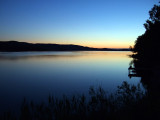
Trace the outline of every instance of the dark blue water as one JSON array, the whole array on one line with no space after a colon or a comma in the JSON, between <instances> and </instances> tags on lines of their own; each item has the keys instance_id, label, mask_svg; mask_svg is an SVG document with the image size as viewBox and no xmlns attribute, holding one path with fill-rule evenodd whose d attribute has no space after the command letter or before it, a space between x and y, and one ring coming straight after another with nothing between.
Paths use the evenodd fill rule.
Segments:
<instances>
[{"instance_id":1,"label":"dark blue water","mask_svg":"<svg viewBox=\"0 0 160 120\"><path fill-rule=\"evenodd\" d=\"M24 97L29 100L38 101L38 102L47 100L47 96L48 97L50 93L56 97L60 97L64 94L70 96L74 94L83 94L81 93L87 94L90 86L94 86L96 87L100 86L110 93L115 92L117 85L120 85L123 81L127 81L131 84L136 84L140 82L140 78L134 78L130 79L128 76L128 70L129 64L131 60L127 55L131 54L131 52L97 52L91 51L93 52L17 52L9 53L11 52L0 53L0 102L1 110L11 108L15 108L16 106L20 106L21 102Z\"/></svg>"}]
</instances>

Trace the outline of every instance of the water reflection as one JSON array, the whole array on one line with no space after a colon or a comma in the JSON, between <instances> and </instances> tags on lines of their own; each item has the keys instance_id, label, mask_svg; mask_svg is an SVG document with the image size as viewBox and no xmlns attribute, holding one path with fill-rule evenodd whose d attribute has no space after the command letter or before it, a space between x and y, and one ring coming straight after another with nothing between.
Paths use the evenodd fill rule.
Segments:
<instances>
[{"instance_id":1,"label":"water reflection","mask_svg":"<svg viewBox=\"0 0 160 120\"><path fill-rule=\"evenodd\" d=\"M155 98L160 100L160 94L159 96L160 88L160 75L159 77L160 71L160 65L158 61L156 59L154 63L149 60L145 60L140 58L138 59L133 58L132 65L132 67L130 66L129 70L132 71L132 74L129 74L130 77L132 77L136 76L141 77L141 82L148 92L149 95L153 95L152 98L157 97Z\"/></svg>"},{"instance_id":2,"label":"water reflection","mask_svg":"<svg viewBox=\"0 0 160 120\"><path fill-rule=\"evenodd\" d=\"M140 78L132 78L135 80L130 80L128 77L128 71L127 69L131 59L127 56L131 52L16 52L14 53L0 53L0 71L1 75L0 86L0 96L1 100L0 105L3 110L7 106L10 108L14 107L18 104L20 104L23 97L26 97L28 100L39 101L45 100L49 94L53 94L55 96L61 96L65 94L69 96L75 94L88 93L88 88L91 86L101 86L107 91L114 92L117 86L123 82L124 80L130 82L128 83L137 84Z\"/></svg>"},{"instance_id":3,"label":"water reflection","mask_svg":"<svg viewBox=\"0 0 160 120\"><path fill-rule=\"evenodd\" d=\"M160 107L160 72L160 65L159 58L149 56L145 57L142 55L138 53L139 56L138 57L132 56L133 58L131 66L129 68L130 73L129 75L130 77L134 77L137 76L141 78L140 81L144 87L146 91L147 94L146 95L140 102L141 103L140 114L141 118L146 119L159 119ZM154 53L153 53L153 54L157 55ZM149 48L148 50L150 50Z\"/></svg>"}]
</instances>

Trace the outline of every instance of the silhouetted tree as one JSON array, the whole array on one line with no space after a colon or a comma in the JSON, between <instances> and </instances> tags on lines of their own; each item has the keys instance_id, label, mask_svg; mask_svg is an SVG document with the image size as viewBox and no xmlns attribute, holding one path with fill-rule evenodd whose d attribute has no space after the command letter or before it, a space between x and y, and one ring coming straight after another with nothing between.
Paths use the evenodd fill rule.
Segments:
<instances>
[{"instance_id":1,"label":"silhouetted tree","mask_svg":"<svg viewBox=\"0 0 160 120\"><path fill-rule=\"evenodd\" d=\"M134 71L136 74L136 75L141 77L141 81L147 90L150 97L150 98L154 100L154 103L158 103L156 102L160 101L160 93L159 95L160 89L160 70L159 72L160 66L160 25L160 5L154 5L152 9L149 12L150 17L149 18L144 25L145 29L146 29L145 33L140 36L139 35L136 41L133 49L134 54L131 56L134 58L132 62L135 68ZM155 107L156 106L152 107L155 108Z\"/></svg>"},{"instance_id":2,"label":"silhouetted tree","mask_svg":"<svg viewBox=\"0 0 160 120\"><path fill-rule=\"evenodd\" d=\"M159 55L160 49L160 45L159 47L160 39L160 5L154 5L154 6L149 13L150 17L149 18L144 25L145 29L146 29L145 33L138 37L135 43L133 50L134 53L133 57L136 58L146 64L147 63L148 65L148 63L150 64L155 62L160 60L160 53Z\"/></svg>"}]
</instances>

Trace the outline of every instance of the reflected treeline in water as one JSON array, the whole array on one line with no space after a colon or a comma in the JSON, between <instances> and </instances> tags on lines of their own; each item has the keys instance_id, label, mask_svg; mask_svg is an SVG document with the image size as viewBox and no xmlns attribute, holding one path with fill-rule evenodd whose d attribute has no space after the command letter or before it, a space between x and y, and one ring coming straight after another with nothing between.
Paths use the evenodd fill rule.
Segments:
<instances>
[{"instance_id":1,"label":"reflected treeline in water","mask_svg":"<svg viewBox=\"0 0 160 120\"><path fill-rule=\"evenodd\" d=\"M32 56L0 56L0 61L3 60L16 60L14 61L18 60L22 60L33 59L40 59L38 58L42 59L49 58L54 58L55 59L56 58L63 57L67 58L65 57L76 57L78 56L70 55L63 55L65 56L59 55L34 55Z\"/></svg>"},{"instance_id":2,"label":"reflected treeline in water","mask_svg":"<svg viewBox=\"0 0 160 120\"><path fill-rule=\"evenodd\" d=\"M59 52L55 51L57 52L51 51L46 52L42 51L44 52L0 52L1 53L0 57L0 61L3 60L20 60L33 59L37 59L41 58L39 59L48 58L55 58L53 59L57 58L64 57L65 60L65 57L80 57L77 55L71 54L74 53L70 51L70 52L67 51L63 52ZM56 54L57 53L59 54Z\"/></svg>"},{"instance_id":3,"label":"reflected treeline in water","mask_svg":"<svg viewBox=\"0 0 160 120\"><path fill-rule=\"evenodd\" d=\"M131 85L124 81L121 85L117 87L117 91L113 94L108 94L100 87L96 88L92 87L90 87L89 92L89 96L81 95L73 95L72 97L68 97L64 95L61 99L54 98L51 94L48 98L48 102L39 104L33 102L29 102L25 99L23 100L21 108L19 113L17 116L11 112L6 112L1 118L1 119L8 120L45 120L78 120L103 120L110 119L108 120L127 119L125 120L131 119L135 120L140 118L145 119L147 118L145 114L152 111L152 109L148 109L144 102L147 96L147 94L141 88L139 83L136 87L135 85ZM145 109L141 108L145 107Z\"/></svg>"}]
</instances>

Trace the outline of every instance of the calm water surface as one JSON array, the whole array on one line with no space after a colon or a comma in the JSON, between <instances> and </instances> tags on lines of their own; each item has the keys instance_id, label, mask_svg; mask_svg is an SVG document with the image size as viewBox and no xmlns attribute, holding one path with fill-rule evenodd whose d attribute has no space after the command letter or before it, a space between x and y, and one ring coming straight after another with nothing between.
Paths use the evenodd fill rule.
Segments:
<instances>
[{"instance_id":1,"label":"calm water surface","mask_svg":"<svg viewBox=\"0 0 160 120\"><path fill-rule=\"evenodd\" d=\"M117 85L120 85L123 81L127 81L132 84L137 84L140 80L140 78L131 78L133 79L128 78L128 70L129 64L131 60L127 55L131 54L131 52L97 52L91 51L93 52L12 52L8 52L0 53L0 103L1 109L12 108L21 104L23 98L25 97L29 100L38 101L45 101L50 94L55 95L53 96L59 97L65 94L69 96L73 94L80 94L82 93L87 94L90 86L96 86L94 87L102 86L106 91L111 92L115 92Z\"/></svg>"}]
</instances>

